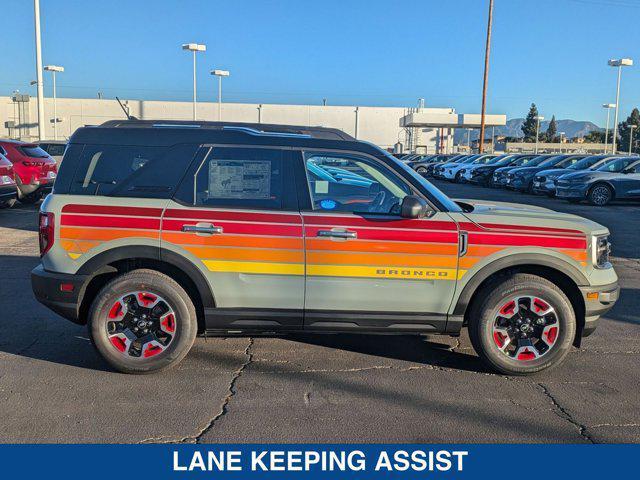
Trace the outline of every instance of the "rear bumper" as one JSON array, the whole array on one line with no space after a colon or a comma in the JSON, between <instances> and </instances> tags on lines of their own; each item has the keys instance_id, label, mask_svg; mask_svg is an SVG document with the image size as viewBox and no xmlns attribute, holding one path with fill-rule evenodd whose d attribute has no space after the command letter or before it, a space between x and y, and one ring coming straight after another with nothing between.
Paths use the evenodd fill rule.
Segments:
<instances>
[{"instance_id":1,"label":"rear bumper","mask_svg":"<svg viewBox=\"0 0 640 480\"><path fill-rule=\"evenodd\" d=\"M50 272L46 271L41 264L32 270L31 275L32 289L35 296L38 301L56 313L69 320L75 323L84 324L84 320L79 318L79 309L81 297L88 275L67 274ZM63 284L72 286L71 291L62 291L61 286Z\"/></svg>"},{"instance_id":2,"label":"rear bumper","mask_svg":"<svg viewBox=\"0 0 640 480\"><path fill-rule=\"evenodd\" d=\"M582 332L582 336L588 336L596 329L599 318L610 310L618 299L620 290L618 283L616 282L611 284L600 286L579 287L582 294L585 306L585 324Z\"/></svg>"}]
</instances>

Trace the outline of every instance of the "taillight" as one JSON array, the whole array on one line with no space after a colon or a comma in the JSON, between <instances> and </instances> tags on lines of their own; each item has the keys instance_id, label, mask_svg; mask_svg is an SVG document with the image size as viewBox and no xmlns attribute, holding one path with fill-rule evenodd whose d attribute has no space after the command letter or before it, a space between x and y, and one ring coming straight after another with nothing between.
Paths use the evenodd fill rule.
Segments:
<instances>
[{"instance_id":1,"label":"taillight","mask_svg":"<svg viewBox=\"0 0 640 480\"><path fill-rule=\"evenodd\" d=\"M39 239L40 255L41 257L47 253L53 245L54 241L55 223L55 218L53 213L49 212L40 212L39 217Z\"/></svg>"}]
</instances>

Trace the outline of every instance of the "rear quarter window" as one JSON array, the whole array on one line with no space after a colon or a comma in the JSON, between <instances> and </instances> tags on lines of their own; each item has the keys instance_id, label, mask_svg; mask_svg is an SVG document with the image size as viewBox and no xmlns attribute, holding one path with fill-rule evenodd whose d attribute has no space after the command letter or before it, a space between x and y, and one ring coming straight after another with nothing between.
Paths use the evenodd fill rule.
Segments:
<instances>
[{"instance_id":1,"label":"rear quarter window","mask_svg":"<svg viewBox=\"0 0 640 480\"><path fill-rule=\"evenodd\" d=\"M76 150L77 145L70 146L65 155L60 175L64 184L68 175L65 162L77 154L76 165L68 189L68 193L76 195L146 198L170 198L184 173L189 166L197 149L197 145L182 144L170 147L148 146L100 145L83 145L80 153Z\"/></svg>"}]
</instances>

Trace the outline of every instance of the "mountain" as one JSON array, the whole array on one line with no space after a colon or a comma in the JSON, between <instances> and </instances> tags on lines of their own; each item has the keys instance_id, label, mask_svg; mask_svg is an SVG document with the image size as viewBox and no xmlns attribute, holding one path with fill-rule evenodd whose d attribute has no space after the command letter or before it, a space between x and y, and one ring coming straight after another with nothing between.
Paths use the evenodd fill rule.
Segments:
<instances>
[{"instance_id":1,"label":"mountain","mask_svg":"<svg viewBox=\"0 0 640 480\"><path fill-rule=\"evenodd\" d=\"M557 132L564 132L566 138L573 138L587 135L591 130L604 130L593 123L589 121L577 121L569 119L557 120ZM505 126L499 127L495 127L495 135L517 137L522 137L522 132L521 128L524 121L523 117L508 120ZM456 129L454 136L454 144L465 144L467 141L467 129ZM541 133L546 132L550 121L541 121L540 130ZM479 138L479 129L471 130L470 137L472 141ZM492 127L486 128L486 137L490 139L492 132Z\"/></svg>"}]
</instances>

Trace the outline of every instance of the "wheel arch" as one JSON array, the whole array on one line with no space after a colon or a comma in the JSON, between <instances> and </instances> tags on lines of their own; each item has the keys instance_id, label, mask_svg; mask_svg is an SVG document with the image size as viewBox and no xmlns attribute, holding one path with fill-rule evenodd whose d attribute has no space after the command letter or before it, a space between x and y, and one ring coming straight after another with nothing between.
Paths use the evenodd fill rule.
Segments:
<instances>
[{"instance_id":1,"label":"wheel arch","mask_svg":"<svg viewBox=\"0 0 640 480\"><path fill-rule=\"evenodd\" d=\"M196 309L199 333L205 330L205 308L215 308L215 299L206 278L191 261L171 251L149 246L140 245L132 246L118 247L101 253L90 259L78 270L78 274L91 275L80 292L79 305L79 317L85 324L89 309L94 297L103 286L114 277L135 269L146 268L165 273L178 282L190 296Z\"/></svg>"},{"instance_id":2,"label":"wheel arch","mask_svg":"<svg viewBox=\"0 0 640 480\"><path fill-rule=\"evenodd\" d=\"M588 279L579 270L568 263L556 258L539 254L524 254L504 257L489 264L474 274L472 278L466 283L456 301L451 317L458 320L460 327L467 325L469 321L468 317L473 303L478 298L478 293L490 282L497 278L507 276L516 273L528 273L542 277L558 285L569 299L573 307L577 322L575 345L579 346L585 322L585 305L579 286L589 285Z\"/></svg>"}]
</instances>

